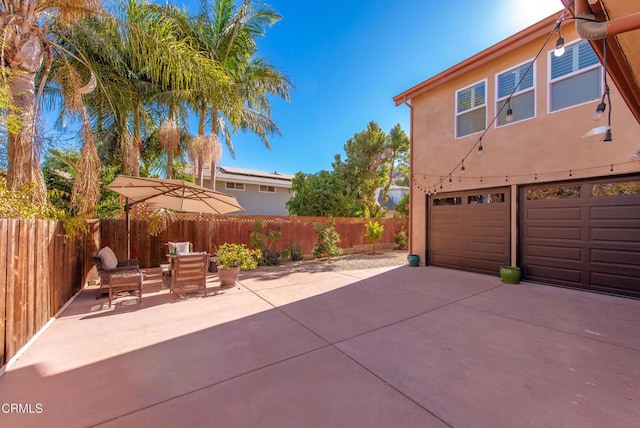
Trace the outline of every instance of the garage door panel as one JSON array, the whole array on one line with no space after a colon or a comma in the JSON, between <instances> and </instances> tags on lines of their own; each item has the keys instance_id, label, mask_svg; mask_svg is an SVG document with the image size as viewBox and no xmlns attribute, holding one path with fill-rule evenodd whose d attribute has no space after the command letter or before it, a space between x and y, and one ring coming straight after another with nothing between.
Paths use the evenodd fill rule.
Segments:
<instances>
[{"instance_id":1,"label":"garage door panel","mask_svg":"<svg viewBox=\"0 0 640 428\"><path fill-rule=\"evenodd\" d=\"M591 236L592 240L597 241L631 242L640 242L640 228L636 229L630 228L619 228L591 228Z\"/></svg>"},{"instance_id":2,"label":"garage door panel","mask_svg":"<svg viewBox=\"0 0 640 428\"><path fill-rule=\"evenodd\" d=\"M509 264L510 254L510 201L509 188L437 195L431 199L430 212L430 224L429 259L431 264L483 272L498 275L500 265ZM447 203L454 201L459 205L436 205L440 203ZM496 193L505 195L496 197Z\"/></svg>"},{"instance_id":3,"label":"garage door panel","mask_svg":"<svg viewBox=\"0 0 640 428\"><path fill-rule=\"evenodd\" d=\"M551 221L566 220L581 220L582 215L580 207L570 207L547 209L541 208L529 208L526 213L527 220L547 220Z\"/></svg>"},{"instance_id":4,"label":"garage door panel","mask_svg":"<svg viewBox=\"0 0 640 428\"><path fill-rule=\"evenodd\" d=\"M606 206L592 206L590 209L590 218L593 220L608 220L615 219L621 221L628 220L637 225L640 222L638 217L637 206L633 205L610 205Z\"/></svg>"},{"instance_id":5,"label":"garage door panel","mask_svg":"<svg viewBox=\"0 0 640 428\"><path fill-rule=\"evenodd\" d=\"M504 222L502 226L491 226L483 227L481 226L469 227L466 229L466 233L471 239L476 238L484 239L485 238L498 238L502 240L507 237L507 232L504 227Z\"/></svg>"},{"instance_id":6,"label":"garage door panel","mask_svg":"<svg viewBox=\"0 0 640 428\"><path fill-rule=\"evenodd\" d=\"M481 253L479 254L486 253L498 254L503 258L504 254L508 249L504 243L499 243L477 242L468 242L467 246L467 250L470 252Z\"/></svg>"},{"instance_id":7,"label":"garage door panel","mask_svg":"<svg viewBox=\"0 0 640 428\"><path fill-rule=\"evenodd\" d=\"M461 240L443 239L439 241L436 241L438 244L439 253L440 252L447 254L459 254L463 251L464 247L464 242Z\"/></svg>"},{"instance_id":8,"label":"garage door panel","mask_svg":"<svg viewBox=\"0 0 640 428\"><path fill-rule=\"evenodd\" d=\"M637 297L640 297L640 277L636 276L616 274L611 274L600 272L592 272L591 275L590 280L592 287L600 291L618 293L622 290L626 291L626 294Z\"/></svg>"},{"instance_id":9,"label":"garage door panel","mask_svg":"<svg viewBox=\"0 0 640 428\"><path fill-rule=\"evenodd\" d=\"M531 226L526 229L526 236L529 238L549 238L556 239L575 240L577 241L582 239L582 235L583 229L580 227L541 227Z\"/></svg>"},{"instance_id":10,"label":"garage door panel","mask_svg":"<svg viewBox=\"0 0 640 428\"><path fill-rule=\"evenodd\" d=\"M520 215L520 260L524 278L532 280L581 288L594 291L603 291L640 297L640 191L640 175L633 177L610 177L596 180L566 183L557 183L525 186L520 198L520 210L525 215ZM580 192L572 192L573 197L562 200L544 199L545 195L553 195L552 189L561 187L580 189ZM527 200L528 194L536 196L537 200Z\"/></svg>"},{"instance_id":11,"label":"garage door panel","mask_svg":"<svg viewBox=\"0 0 640 428\"><path fill-rule=\"evenodd\" d=\"M467 270L479 272L485 272L494 271L496 263L501 263L497 260L489 260L485 258L467 258L466 262ZM501 264L504 265L504 263Z\"/></svg>"},{"instance_id":12,"label":"garage door panel","mask_svg":"<svg viewBox=\"0 0 640 428\"><path fill-rule=\"evenodd\" d=\"M555 267L543 265L529 264L526 269L526 276L531 279L538 280L553 279L560 282L564 285L569 285L573 286L582 282L583 271L579 268L573 269L566 267Z\"/></svg>"},{"instance_id":13,"label":"garage door panel","mask_svg":"<svg viewBox=\"0 0 640 428\"><path fill-rule=\"evenodd\" d=\"M439 266L447 266L458 267L463 265L464 260L461 256L452 254L444 254L440 253L438 254L434 254L432 258L432 264Z\"/></svg>"},{"instance_id":14,"label":"garage door panel","mask_svg":"<svg viewBox=\"0 0 640 428\"><path fill-rule=\"evenodd\" d=\"M582 250L574 247L561 247L553 245L529 245L527 248L527 255L531 257L535 257L550 258L558 260L568 260L579 261L582 257Z\"/></svg>"}]
</instances>

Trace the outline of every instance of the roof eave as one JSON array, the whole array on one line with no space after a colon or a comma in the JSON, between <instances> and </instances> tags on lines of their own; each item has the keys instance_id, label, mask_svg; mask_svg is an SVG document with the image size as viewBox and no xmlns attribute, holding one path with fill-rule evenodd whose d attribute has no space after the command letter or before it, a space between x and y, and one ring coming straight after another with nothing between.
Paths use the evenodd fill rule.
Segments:
<instances>
[{"instance_id":1,"label":"roof eave","mask_svg":"<svg viewBox=\"0 0 640 428\"><path fill-rule=\"evenodd\" d=\"M508 51L518 48L550 33L561 12L550 16L539 22L488 48L442 72L397 95L393 99L397 107L398 106L424 93L445 82L464 74L470 69L478 67L493 60Z\"/></svg>"}]
</instances>

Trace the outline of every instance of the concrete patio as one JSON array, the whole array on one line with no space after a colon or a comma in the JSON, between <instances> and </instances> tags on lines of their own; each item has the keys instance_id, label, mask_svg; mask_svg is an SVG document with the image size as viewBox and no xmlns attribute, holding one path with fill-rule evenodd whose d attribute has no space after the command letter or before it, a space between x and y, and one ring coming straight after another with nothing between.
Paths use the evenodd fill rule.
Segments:
<instances>
[{"instance_id":1,"label":"concrete patio","mask_svg":"<svg viewBox=\"0 0 640 428\"><path fill-rule=\"evenodd\" d=\"M149 271L142 306L132 298L120 298L112 309L106 307L106 297L95 301L95 290L86 289L0 379L0 427L82 427L93 426L138 427L180 426L221 427L623 427L640 426L640 301L527 283L506 286L496 277L432 267L402 267L373 270L314 273L243 273L238 286L223 291L212 274L208 296L175 300L162 285L158 272ZM10 413L7 404L20 404L26 413Z\"/></svg>"}]
</instances>

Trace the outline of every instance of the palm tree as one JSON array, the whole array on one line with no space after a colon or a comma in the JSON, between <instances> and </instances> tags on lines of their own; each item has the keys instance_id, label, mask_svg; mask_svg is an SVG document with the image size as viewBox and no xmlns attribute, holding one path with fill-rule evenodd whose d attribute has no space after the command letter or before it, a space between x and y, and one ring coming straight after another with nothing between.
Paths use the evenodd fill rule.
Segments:
<instances>
[{"instance_id":1,"label":"palm tree","mask_svg":"<svg viewBox=\"0 0 640 428\"><path fill-rule=\"evenodd\" d=\"M269 136L281 133L271 117L268 95L275 95L288 101L291 81L263 58L255 56L257 49L257 39L265 34L267 28L279 21L281 17L274 9L263 3L253 3L246 0L236 10L234 0L214 0L213 5L204 0L199 14L192 26L188 28L201 51L210 58L218 62L226 74L231 78L232 84L225 92L216 94L212 97L202 93L195 93L192 104L200 118L198 133L204 135L204 126L207 115L211 125L211 135L216 137L217 142L221 133L232 157L234 154L231 132L236 129L252 131L261 138L265 145L269 147ZM215 169L220 156L213 156L211 160L211 188L215 190Z\"/></svg>"},{"instance_id":2,"label":"palm tree","mask_svg":"<svg viewBox=\"0 0 640 428\"><path fill-rule=\"evenodd\" d=\"M36 118L43 86L47 80L55 55L59 53L56 39L52 33L54 26L62 27L71 24L99 11L101 2L94 0L0 0L0 10L2 37L2 84L6 86L12 103L17 110L22 125L17 132L10 130L8 137L8 163L7 180L10 188L17 189L31 183L36 183L38 191L34 193L39 202L46 202L46 190L36 145ZM68 88L75 93L81 85L78 81ZM41 83L36 90L36 76L41 72Z\"/></svg>"},{"instance_id":3,"label":"palm tree","mask_svg":"<svg viewBox=\"0 0 640 428\"><path fill-rule=\"evenodd\" d=\"M97 17L68 31L65 36L69 43L68 50L87 64L97 77L98 89L85 98L92 126L99 137L102 155L122 163L122 171L134 175L139 175L143 145L160 128L163 105L175 106L191 91L219 90L229 80L221 71L217 64L193 49L181 36L167 12L171 7L159 7L134 0L127 0L121 10L115 10L113 14L118 19ZM159 135L161 144L167 144L168 152L172 154L175 150L176 134L168 140L165 128Z\"/></svg>"}]
</instances>

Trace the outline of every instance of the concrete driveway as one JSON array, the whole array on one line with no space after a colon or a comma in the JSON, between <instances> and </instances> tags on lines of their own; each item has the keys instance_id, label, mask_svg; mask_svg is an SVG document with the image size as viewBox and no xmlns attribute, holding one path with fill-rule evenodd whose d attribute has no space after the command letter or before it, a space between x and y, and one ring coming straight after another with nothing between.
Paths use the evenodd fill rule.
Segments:
<instances>
[{"instance_id":1,"label":"concrete driveway","mask_svg":"<svg viewBox=\"0 0 640 428\"><path fill-rule=\"evenodd\" d=\"M0 427L81 427L94 426L133 427L450 427L640 427L640 301L527 283L506 286L496 277L439 268L405 266L373 270L313 273L252 273L242 275L239 286L226 290L219 289L215 275L210 278L209 296L173 301L155 271L148 276L142 306L123 296L112 309L106 308L106 297L95 301L95 290L83 290L66 310L0 379Z\"/></svg>"}]
</instances>

